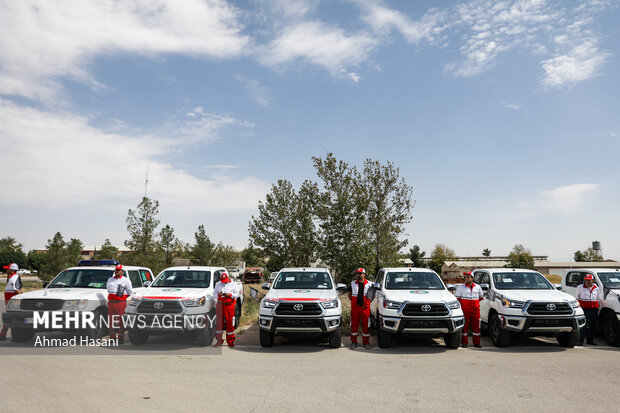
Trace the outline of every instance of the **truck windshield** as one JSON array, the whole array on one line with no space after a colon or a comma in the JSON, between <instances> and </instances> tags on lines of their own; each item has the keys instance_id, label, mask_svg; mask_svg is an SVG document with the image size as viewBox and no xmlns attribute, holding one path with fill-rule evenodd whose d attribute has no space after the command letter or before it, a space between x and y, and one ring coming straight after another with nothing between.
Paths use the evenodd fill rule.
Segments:
<instances>
[{"instance_id":1,"label":"truck windshield","mask_svg":"<svg viewBox=\"0 0 620 413\"><path fill-rule=\"evenodd\" d=\"M107 280L113 275L114 269L91 269L85 268L83 269L75 269L65 270L60 274L49 284L47 288L106 288Z\"/></svg>"},{"instance_id":2,"label":"truck windshield","mask_svg":"<svg viewBox=\"0 0 620 413\"><path fill-rule=\"evenodd\" d=\"M612 272L608 273L598 273L599 278L605 287L606 287L610 289L620 289L620 272Z\"/></svg>"},{"instance_id":3,"label":"truck windshield","mask_svg":"<svg viewBox=\"0 0 620 413\"><path fill-rule=\"evenodd\" d=\"M164 287L187 288L208 288L210 284L211 271L185 270L168 270L161 273L153 283L152 287Z\"/></svg>"},{"instance_id":4,"label":"truck windshield","mask_svg":"<svg viewBox=\"0 0 620 413\"><path fill-rule=\"evenodd\" d=\"M331 278L329 274L325 272L309 272L305 271L303 272L282 272L275 281L273 287L275 289L331 289L332 285Z\"/></svg>"},{"instance_id":5,"label":"truck windshield","mask_svg":"<svg viewBox=\"0 0 620 413\"><path fill-rule=\"evenodd\" d=\"M413 272L408 271L404 272L390 272L386 275L385 288L392 290L407 290L411 289L430 290L441 290L445 288L443 283L436 274L429 272Z\"/></svg>"},{"instance_id":6,"label":"truck windshield","mask_svg":"<svg viewBox=\"0 0 620 413\"><path fill-rule=\"evenodd\" d=\"M543 290L548 289L555 289L552 285L545 277L538 273L520 272L509 272L505 273L493 273L493 281L496 288L501 290L524 289L539 289Z\"/></svg>"}]
</instances>

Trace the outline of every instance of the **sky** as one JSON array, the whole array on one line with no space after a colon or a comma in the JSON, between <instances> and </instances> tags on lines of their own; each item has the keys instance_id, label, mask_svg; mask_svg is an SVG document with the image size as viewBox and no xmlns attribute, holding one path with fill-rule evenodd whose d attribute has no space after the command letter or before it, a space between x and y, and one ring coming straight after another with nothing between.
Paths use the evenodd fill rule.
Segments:
<instances>
[{"instance_id":1,"label":"sky","mask_svg":"<svg viewBox=\"0 0 620 413\"><path fill-rule=\"evenodd\" d=\"M243 248L248 242L248 223L274 182L286 178L298 186L306 179L318 180L310 158L333 152L337 158L360 167L367 158L393 162L412 189L415 205L405 238L429 253L440 242L462 255L479 255L484 248L505 256L516 243L557 261L571 261L574 252L600 240L605 258L620 259L620 76L620 4L613 1L476 0L472 1L302 0L54 1L0 1L0 153L5 161L0 173L0 237L13 236L27 249L42 248L58 230L66 239L78 238L86 245L102 244L106 237L119 246L128 238L125 221L128 209L135 208L145 193L158 201L161 225L171 225L180 239L191 243L199 225L204 225L211 240Z\"/></svg>"}]
</instances>

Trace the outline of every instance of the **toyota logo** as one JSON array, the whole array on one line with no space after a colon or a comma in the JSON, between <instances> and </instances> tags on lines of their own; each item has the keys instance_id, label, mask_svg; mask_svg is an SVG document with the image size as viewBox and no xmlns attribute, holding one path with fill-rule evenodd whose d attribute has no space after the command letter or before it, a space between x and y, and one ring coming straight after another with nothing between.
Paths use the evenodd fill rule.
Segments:
<instances>
[{"instance_id":1,"label":"toyota logo","mask_svg":"<svg viewBox=\"0 0 620 413\"><path fill-rule=\"evenodd\" d=\"M301 311L303 309L303 305L301 304L295 304L293 307L294 310L297 311Z\"/></svg>"},{"instance_id":2,"label":"toyota logo","mask_svg":"<svg viewBox=\"0 0 620 413\"><path fill-rule=\"evenodd\" d=\"M422 311L427 312L431 310L431 305L427 304L421 306Z\"/></svg>"},{"instance_id":3,"label":"toyota logo","mask_svg":"<svg viewBox=\"0 0 620 413\"><path fill-rule=\"evenodd\" d=\"M556 309L556 305L552 303L550 303L546 305L547 310L552 311L554 311Z\"/></svg>"},{"instance_id":4,"label":"toyota logo","mask_svg":"<svg viewBox=\"0 0 620 413\"><path fill-rule=\"evenodd\" d=\"M37 302L36 305L37 308L42 308L44 305L44 303L42 302Z\"/></svg>"},{"instance_id":5,"label":"toyota logo","mask_svg":"<svg viewBox=\"0 0 620 413\"><path fill-rule=\"evenodd\" d=\"M164 303L162 302L155 302L153 306L154 306L155 309L162 309L164 307Z\"/></svg>"}]
</instances>

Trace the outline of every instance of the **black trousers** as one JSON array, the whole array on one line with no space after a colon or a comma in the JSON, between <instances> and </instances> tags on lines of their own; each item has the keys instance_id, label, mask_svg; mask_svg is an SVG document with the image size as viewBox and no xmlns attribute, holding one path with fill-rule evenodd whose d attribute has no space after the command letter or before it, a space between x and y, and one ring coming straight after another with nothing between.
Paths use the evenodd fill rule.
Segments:
<instances>
[{"instance_id":1,"label":"black trousers","mask_svg":"<svg viewBox=\"0 0 620 413\"><path fill-rule=\"evenodd\" d=\"M580 341L583 342L585 336L587 335L587 342L593 341L594 337L596 333L598 321L598 307L593 309L583 309L584 313L586 317L586 326L581 329L580 336Z\"/></svg>"}]
</instances>

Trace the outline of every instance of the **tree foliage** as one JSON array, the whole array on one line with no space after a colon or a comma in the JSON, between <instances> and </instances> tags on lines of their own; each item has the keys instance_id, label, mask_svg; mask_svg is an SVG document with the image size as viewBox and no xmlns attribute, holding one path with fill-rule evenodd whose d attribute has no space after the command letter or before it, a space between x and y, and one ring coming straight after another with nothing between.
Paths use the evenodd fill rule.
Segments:
<instances>
[{"instance_id":1,"label":"tree foliage","mask_svg":"<svg viewBox=\"0 0 620 413\"><path fill-rule=\"evenodd\" d=\"M104 243L99 251L95 251L94 259L116 259L118 254L118 248L112 245L109 239L105 239Z\"/></svg>"},{"instance_id":2,"label":"tree foliage","mask_svg":"<svg viewBox=\"0 0 620 413\"><path fill-rule=\"evenodd\" d=\"M194 265L211 265L214 256L214 252L215 246L210 240L203 225L199 225L198 230L195 234L195 243L191 248L190 253L191 263Z\"/></svg>"},{"instance_id":3,"label":"tree foliage","mask_svg":"<svg viewBox=\"0 0 620 413\"><path fill-rule=\"evenodd\" d=\"M21 268L27 266L27 262L28 263L26 254L22 250L22 245L16 241L16 239L10 236L8 236L0 239L0 269L5 266L11 263L15 263Z\"/></svg>"},{"instance_id":4,"label":"tree foliage","mask_svg":"<svg viewBox=\"0 0 620 413\"><path fill-rule=\"evenodd\" d=\"M240 253L234 249L235 248L229 245L224 245L221 241L215 248L213 261L214 265L223 266L233 266L239 261L240 257Z\"/></svg>"},{"instance_id":5,"label":"tree foliage","mask_svg":"<svg viewBox=\"0 0 620 413\"><path fill-rule=\"evenodd\" d=\"M491 250L487 248L486 248L482 251L482 255L485 257L490 257L491 253Z\"/></svg>"},{"instance_id":6,"label":"tree foliage","mask_svg":"<svg viewBox=\"0 0 620 413\"><path fill-rule=\"evenodd\" d=\"M522 244L518 244L513 247L513 249L508 256L508 263L505 267L512 268L534 269L534 260L530 250L525 248Z\"/></svg>"},{"instance_id":7,"label":"tree foliage","mask_svg":"<svg viewBox=\"0 0 620 413\"><path fill-rule=\"evenodd\" d=\"M77 265L83 246L80 240L73 238L66 242L60 232L57 232L52 239L49 239L46 247L47 251L44 258L42 265L43 278L49 279L54 276L65 268Z\"/></svg>"},{"instance_id":8,"label":"tree foliage","mask_svg":"<svg viewBox=\"0 0 620 413\"><path fill-rule=\"evenodd\" d=\"M578 250L574 254L574 261L579 262L598 262L603 261L603 257L591 248L587 249L583 251Z\"/></svg>"},{"instance_id":9,"label":"tree foliage","mask_svg":"<svg viewBox=\"0 0 620 413\"><path fill-rule=\"evenodd\" d=\"M250 245L244 249L241 253L241 260L245 261L245 265L249 267L265 267L265 262L264 253L261 249L256 247L250 242Z\"/></svg>"},{"instance_id":10,"label":"tree foliage","mask_svg":"<svg viewBox=\"0 0 620 413\"><path fill-rule=\"evenodd\" d=\"M427 266L423 260L423 259L426 254L426 252L425 251L421 251L420 247L418 245L414 245L409 251L409 257L410 259L413 263L413 267L419 268L423 268Z\"/></svg>"},{"instance_id":11,"label":"tree foliage","mask_svg":"<svg viewBox=\"0 0 620 413\"><path fill-rule=\"evenodd\" d=\"M441 270L443 265L446 261L451 261L457 259L455 251L444 244L436 244L431 254L430 258L429 267L439 274L441 274Z\"/></svg>"},{"instance_id":12,"label":"tree foliage","mask_svg":"<svg viewBox=\"0 0 620 413\"><path fill-rule=\"evenodd\" d=\"M162 228L159 234L158 250L163 261L163 264L167 267L171 266L174 258L178 253L179 242L178 238L174 235L174 229L170 225L166 225L166 226Z\"/></svg>"},{"instance_id":13,"label":"tree foliage","mask_svg":"<svg viewBox=\"0 0 620 413\"><path fill-rule=\"evenodd\" d=\"M129 208L127 219L126 217L127 230L131 239L125 241L125 245L132 251L122 256L122 262L129 264L150 266L151 269L156 272L159 266L159 260L157 248L157 228L160 222L156 218L160 202L156 201L144 196L135 211Z\"/></svg>"}]
</instances>

